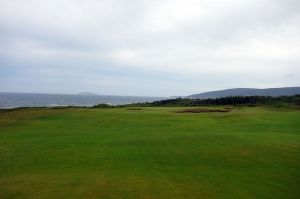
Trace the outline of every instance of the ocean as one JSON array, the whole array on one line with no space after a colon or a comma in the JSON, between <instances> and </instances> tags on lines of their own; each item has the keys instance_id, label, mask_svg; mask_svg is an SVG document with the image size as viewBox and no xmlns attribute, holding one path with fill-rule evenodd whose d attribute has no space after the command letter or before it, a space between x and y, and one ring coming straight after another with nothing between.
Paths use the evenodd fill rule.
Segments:
<instances>
[{"instance_id":1,"label":"ocean","mask_svg":"<svg viewBox=\"0 0 300 199\"><path fill-rule=\"evenodd\" d=\"M141 102L151 102L163 99L164 98L154 97L118 96L96 95L87 95L65 94L42 94L20 93L12 93L0 92L0 109L4 109L24 107L44 107L67 106L81 106L90 107L99 104L103 104L120 105Z\"/></svg>"}]
</instances>

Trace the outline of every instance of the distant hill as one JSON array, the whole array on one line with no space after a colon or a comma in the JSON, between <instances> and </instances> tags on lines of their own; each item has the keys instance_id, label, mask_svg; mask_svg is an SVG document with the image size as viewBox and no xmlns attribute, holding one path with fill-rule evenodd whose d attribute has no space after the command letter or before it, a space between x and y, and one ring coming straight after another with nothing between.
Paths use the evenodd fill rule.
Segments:
<instances>
[{"instance_id":1,"label":"distant hill","mask_svg":"<svg viewBox=\"0 0 300 199\"><path fill-rule=\"evenodd\" d=\"M98 94L90 92L79 92L81 93L77 93L77 95L98 95Z\"/></svg>"},{"instance_id":2,"label":"distant hill","mask_svg":"<svg viewBox=\"0 0 300 199\"><path fill-rule=\"evenodd\" d=\"M282 88L269 88L265 89L245 88L236 88L223 90L207 92L187 96L187 98L191 98L195 99L197 98L201 99L214 98L224 97L231 96L277 96L289 96L293 95L300 94L300 87L284 87Z\"/></svg>"}]
</instances>

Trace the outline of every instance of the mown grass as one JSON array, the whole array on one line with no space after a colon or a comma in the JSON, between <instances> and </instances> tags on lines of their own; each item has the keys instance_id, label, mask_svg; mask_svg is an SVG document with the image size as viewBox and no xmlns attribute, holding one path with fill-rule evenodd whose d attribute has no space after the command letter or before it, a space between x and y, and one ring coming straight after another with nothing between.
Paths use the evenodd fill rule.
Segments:
<instances>
[{"instance_id":1,"label":"mown grass","mask_svg":"<svg viewBox=\"0 0 300 199\"><path fill-rule=\"evenodd\" d=\"M24 109L0 112L0 198L188 198L216 198L233 199L238 198L279 199L300 198L300 111L281 108L234 108L228 113L175 113L185 108L144 108L88 109Z\"/></svg>"}]
</instances>

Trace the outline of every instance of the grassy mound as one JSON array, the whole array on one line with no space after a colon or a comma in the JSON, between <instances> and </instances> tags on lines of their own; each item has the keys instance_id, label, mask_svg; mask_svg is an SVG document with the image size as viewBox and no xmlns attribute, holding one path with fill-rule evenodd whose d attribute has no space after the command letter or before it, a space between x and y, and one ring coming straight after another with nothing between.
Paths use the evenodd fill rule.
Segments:
<instances>
[{"instance_id":1,"label":"grassy mound","mask_svg":"<svg viewBox=\"0 0 300 199\"><path fill-rule=\"evenodd\" d=\"M213 112L226 113L231 111L232 110L227 108L225 109L217 109L201 108L186 108L188 109L184 109L176 111L176 113L206 113Z\"/></svg>"}]
</instances>

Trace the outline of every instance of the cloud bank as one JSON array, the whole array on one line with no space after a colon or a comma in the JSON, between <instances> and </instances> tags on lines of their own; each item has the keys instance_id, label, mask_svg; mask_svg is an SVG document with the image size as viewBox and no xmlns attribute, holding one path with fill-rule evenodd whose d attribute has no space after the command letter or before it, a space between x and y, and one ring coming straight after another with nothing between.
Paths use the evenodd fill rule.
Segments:
<instances>
[{"instance_id":1,"label":"cloud bank","mask_svg":"<svg viewBox=\"0 0 300 199\"><path fill-rule=\"evenodd\" d=\"M142 0L85 0L53 0L49 1L37 0L0 0L0 91L71 93L87 91L103 94L158 96L185 95L211 90L238 87L267 87L300 86L300 2L296 0L167 0L146 1Z\"/></svg>"}]
</instances>

